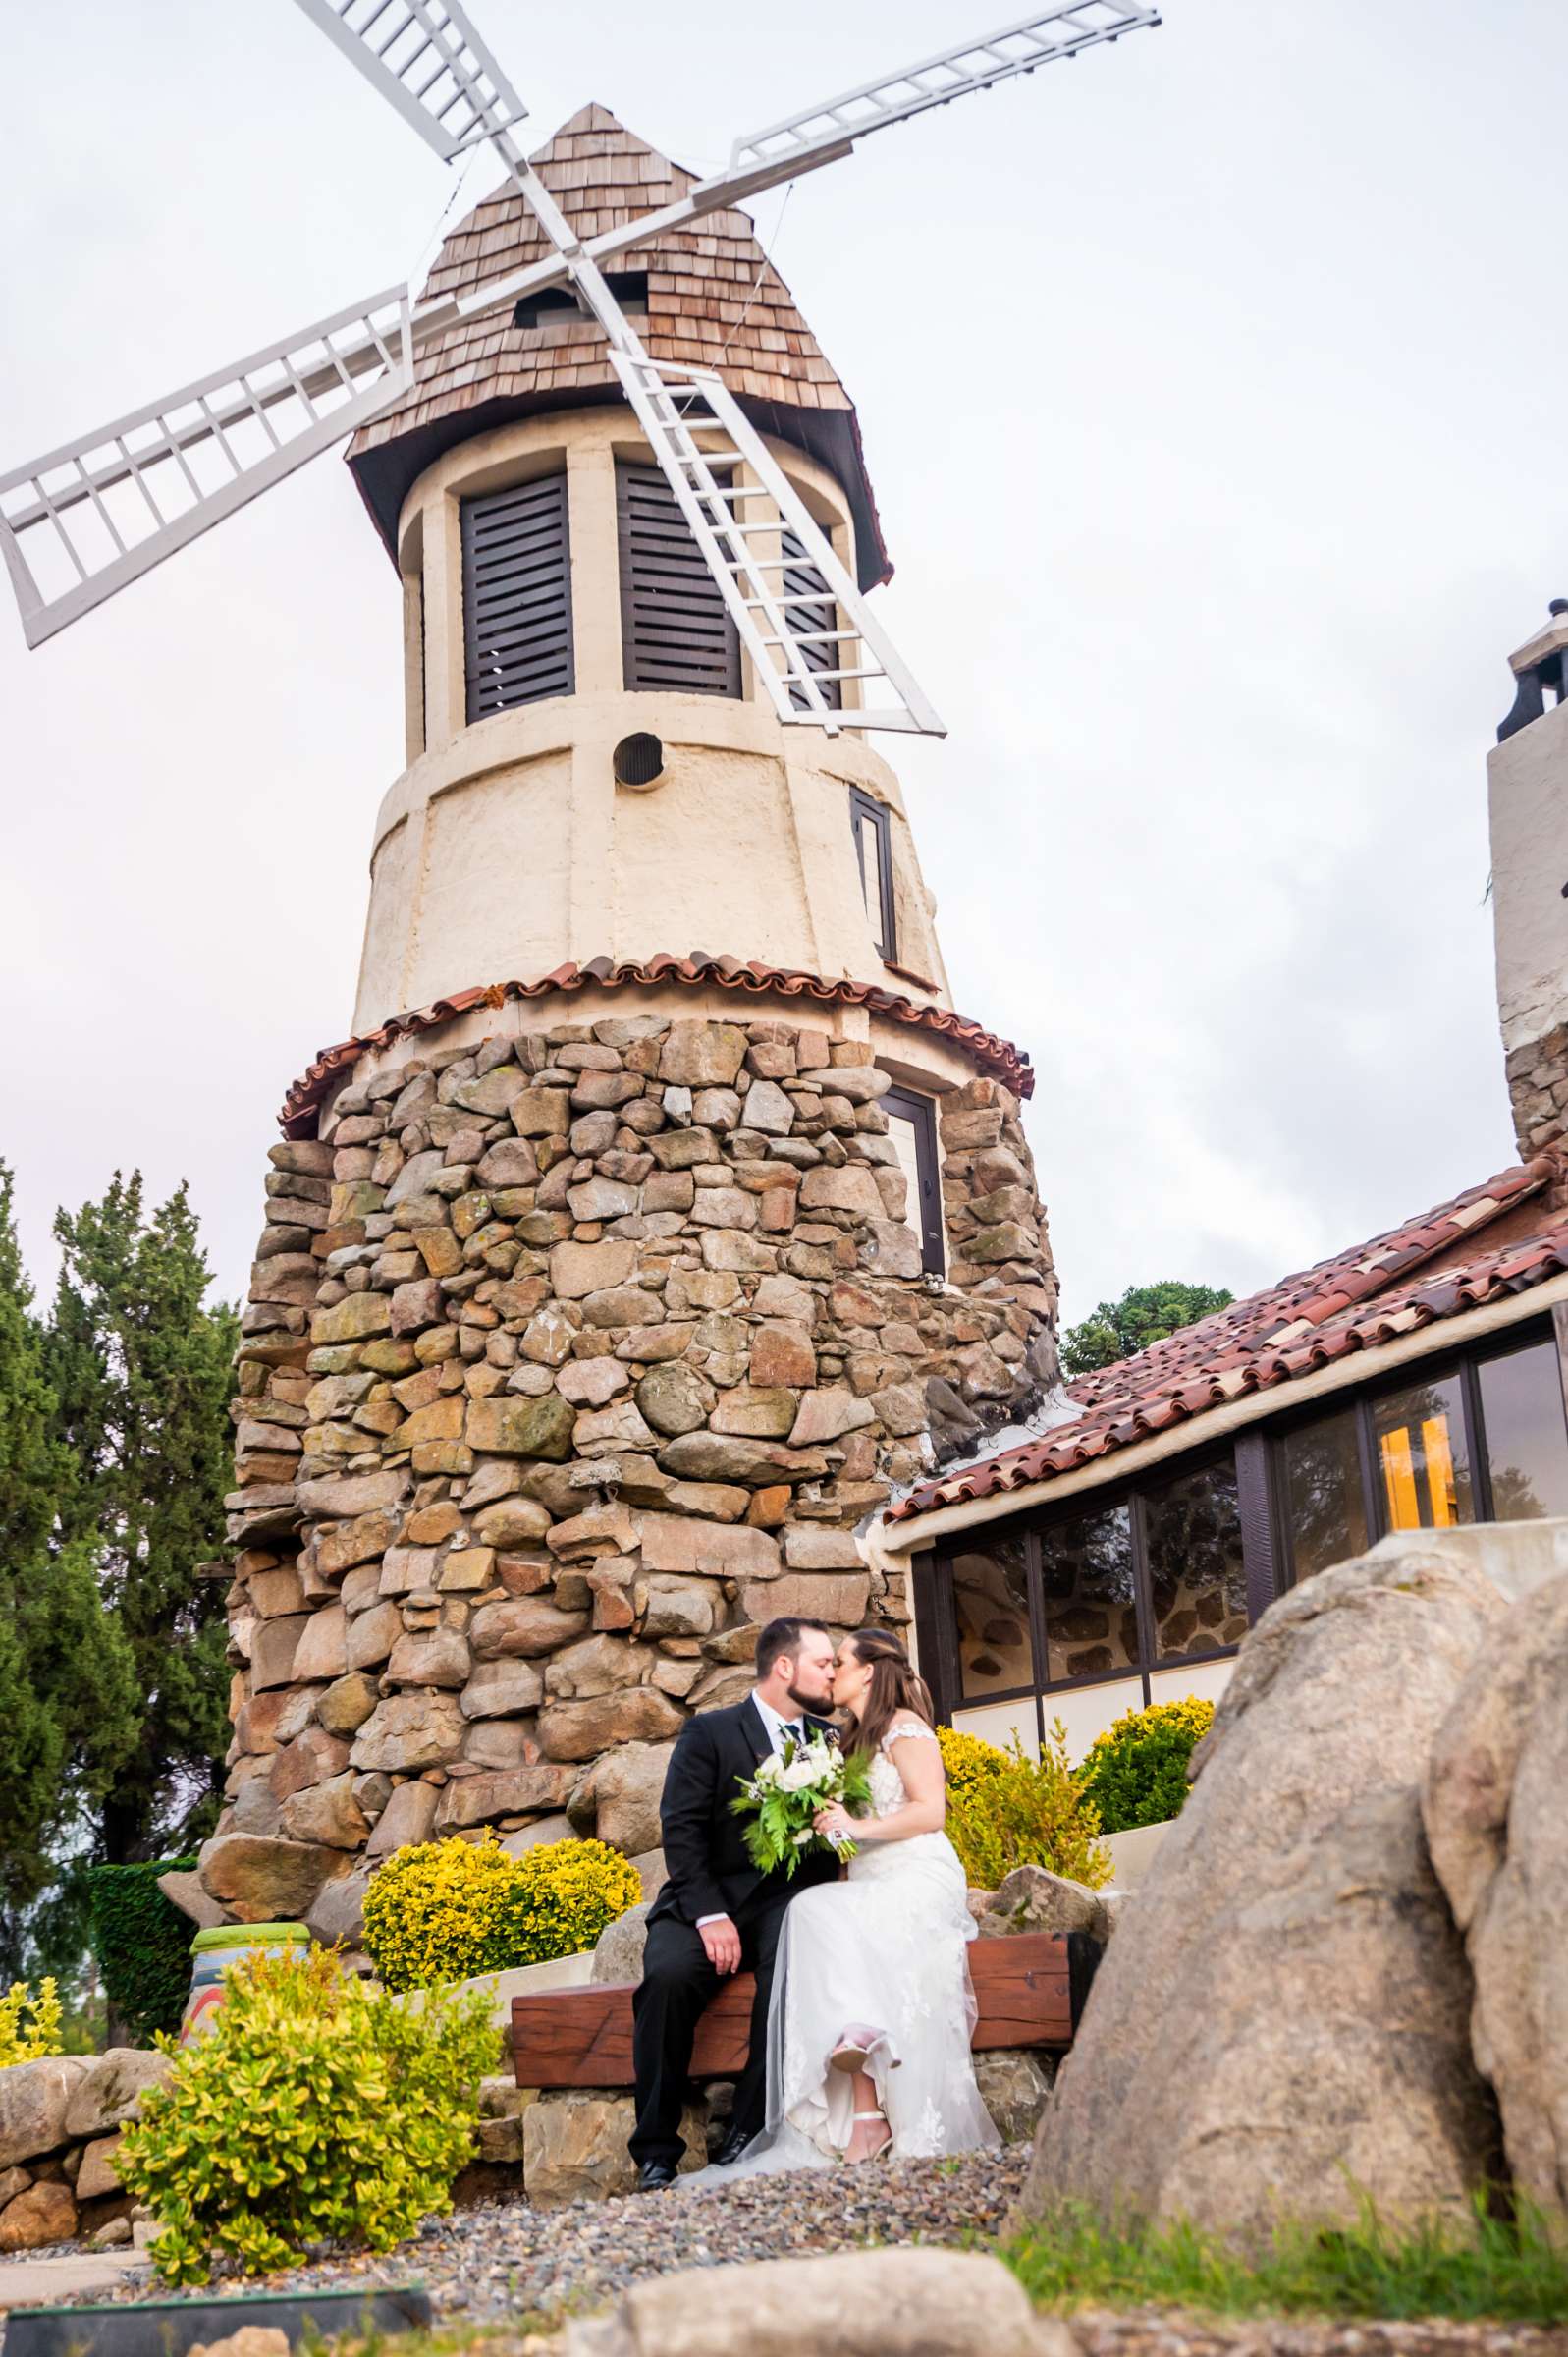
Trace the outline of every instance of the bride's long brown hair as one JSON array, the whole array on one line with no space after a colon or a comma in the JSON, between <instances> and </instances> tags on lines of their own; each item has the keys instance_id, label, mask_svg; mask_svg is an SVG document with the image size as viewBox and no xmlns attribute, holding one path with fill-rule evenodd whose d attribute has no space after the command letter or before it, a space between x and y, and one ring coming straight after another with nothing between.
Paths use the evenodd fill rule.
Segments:
<instances>
[{"instance_id":1,"label":"bride's long brown hair","mask_svg":"<svg viewBox=\"0 0 1568 2357\"><path fill-rule=\"evenodd\" d=\"M876 1752L898 1711L910 1711L934 1727L935 1713L929 1689L912 1667L901 1641L883 1628L864 1628L853 1633L850 1640L858 1660L872 1669L872 1678L853 1731L854 1747L870 1756Z\"/></svg>"}]
</instances>

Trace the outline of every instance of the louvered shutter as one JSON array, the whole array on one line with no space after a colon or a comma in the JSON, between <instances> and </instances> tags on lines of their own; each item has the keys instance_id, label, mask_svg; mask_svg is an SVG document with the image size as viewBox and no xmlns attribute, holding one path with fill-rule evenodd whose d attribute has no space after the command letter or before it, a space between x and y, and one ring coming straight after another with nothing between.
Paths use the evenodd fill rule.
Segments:
<instances>
[{"instance_id":1,"label":"louvered shutter","mask_svg":"<svg viewBox=\"0 0 1568 2357\"><path fill-rule=\"evenodd\" d=\"M786 527L781 534L781 553L784 561L783 579L784 623L794 636L808 640L799 650L806 669L815 672L842 669L841 642L818 636L838 630L837 610L820 570L809 560L797 535ZM823 682L819 691L831 709L842 708L842 682L837 679ZM808 698L800 686L790 686L790 698L794 709L807 708Z\"/></svg>"},{"instance_id":2,"label":"louvered shutter","mask_svg":"<svg viewBox=\"0 0 1568 2357\"><path fill-rule=\"evenodd\" d=\"M677 690L738 696L740 692L739 641L720 593L668 483L659 468L622 462L616 466L624 686L630 691Z\"/></svg>"},{"instance_id":3,"label":"louvered shutter","mask_svg":"<svg viewBox=\"0 0 1568 2357\"><path fill-rule=\"evenodd\" d=\"M565 471L460 501L467 719L470 723L499 710L572 691L574 684L567 484Z\"/></svg>"}]
</instances>

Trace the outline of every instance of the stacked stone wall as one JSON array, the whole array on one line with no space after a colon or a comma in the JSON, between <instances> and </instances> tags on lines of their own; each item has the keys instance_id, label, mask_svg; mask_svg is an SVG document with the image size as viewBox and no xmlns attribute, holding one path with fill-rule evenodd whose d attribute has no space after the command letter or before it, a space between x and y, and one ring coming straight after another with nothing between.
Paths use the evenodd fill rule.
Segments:
<instances>
[{"instance_id":1,"label":"stacked stone wall","mask_svg":"<svg viewBox=\"0 0 1568 2357\"><path fill-rule=\"evenodd\" d=\"M201 1868L210 1894L243 1918L304 1913L327 1935L353 1929L350 1870L410 1839L494 1826L514 1844L590 1831L636 1855L655 1846L663 1768L685 1717L746 1691L756 1626L782 1611L812 1614L836 1629L911 1617L906 1594L867 1568L853 1530L900 1485L1028 1402L1054 1372L1054 1281L1016 1101L997 1080L979 1077L938 1100L950 1262L946 1281L924 1277L869 1042L781 1021L674 1021L634 1014L443 1048L432 1033L406 1062L338 1095L318 1139L275 1145L241 1358L231 1611L234 1730L227 1810Z\"/></svg>"}]
</instances>

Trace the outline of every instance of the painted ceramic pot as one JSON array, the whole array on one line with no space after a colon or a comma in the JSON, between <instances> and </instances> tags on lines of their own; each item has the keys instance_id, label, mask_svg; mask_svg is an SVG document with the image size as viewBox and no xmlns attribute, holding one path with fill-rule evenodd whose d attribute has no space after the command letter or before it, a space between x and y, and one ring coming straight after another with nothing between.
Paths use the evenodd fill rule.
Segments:
<instances>
[{"instance_id":1,"label":"painted ceramic pot","mask_svg":"<svg viewBox=\"0 0 1568 2357\"><path fill-rule=\"evenodd\" d=\"M191 1990L183 2018L180 2039L182 2045L210 2026L213 2015L224 2001L226 1970L255 1948L279 1950L310 1945L310 1935L302 1923L229 1924L199 1931L191 1942L192 1963Z\"/></svg>"}]
</instances>

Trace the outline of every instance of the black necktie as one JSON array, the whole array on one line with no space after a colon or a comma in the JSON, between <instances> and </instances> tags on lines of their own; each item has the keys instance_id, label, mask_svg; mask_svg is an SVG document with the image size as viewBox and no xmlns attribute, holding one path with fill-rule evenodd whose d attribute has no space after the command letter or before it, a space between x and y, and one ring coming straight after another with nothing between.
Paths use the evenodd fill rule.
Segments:
<instances>
[{"instance_id":1,"label":"black necktie","mask_svg":"<svg viewBox=\"0 0 1568 2357\"><path fill-rule=\"evenodd\" d=\"M790 1738L799 1750L805 1747L806 1738L803 1724L797 1721L785 1724L783 1730L785 1737Z\"/></svg>"}]
</instances>

